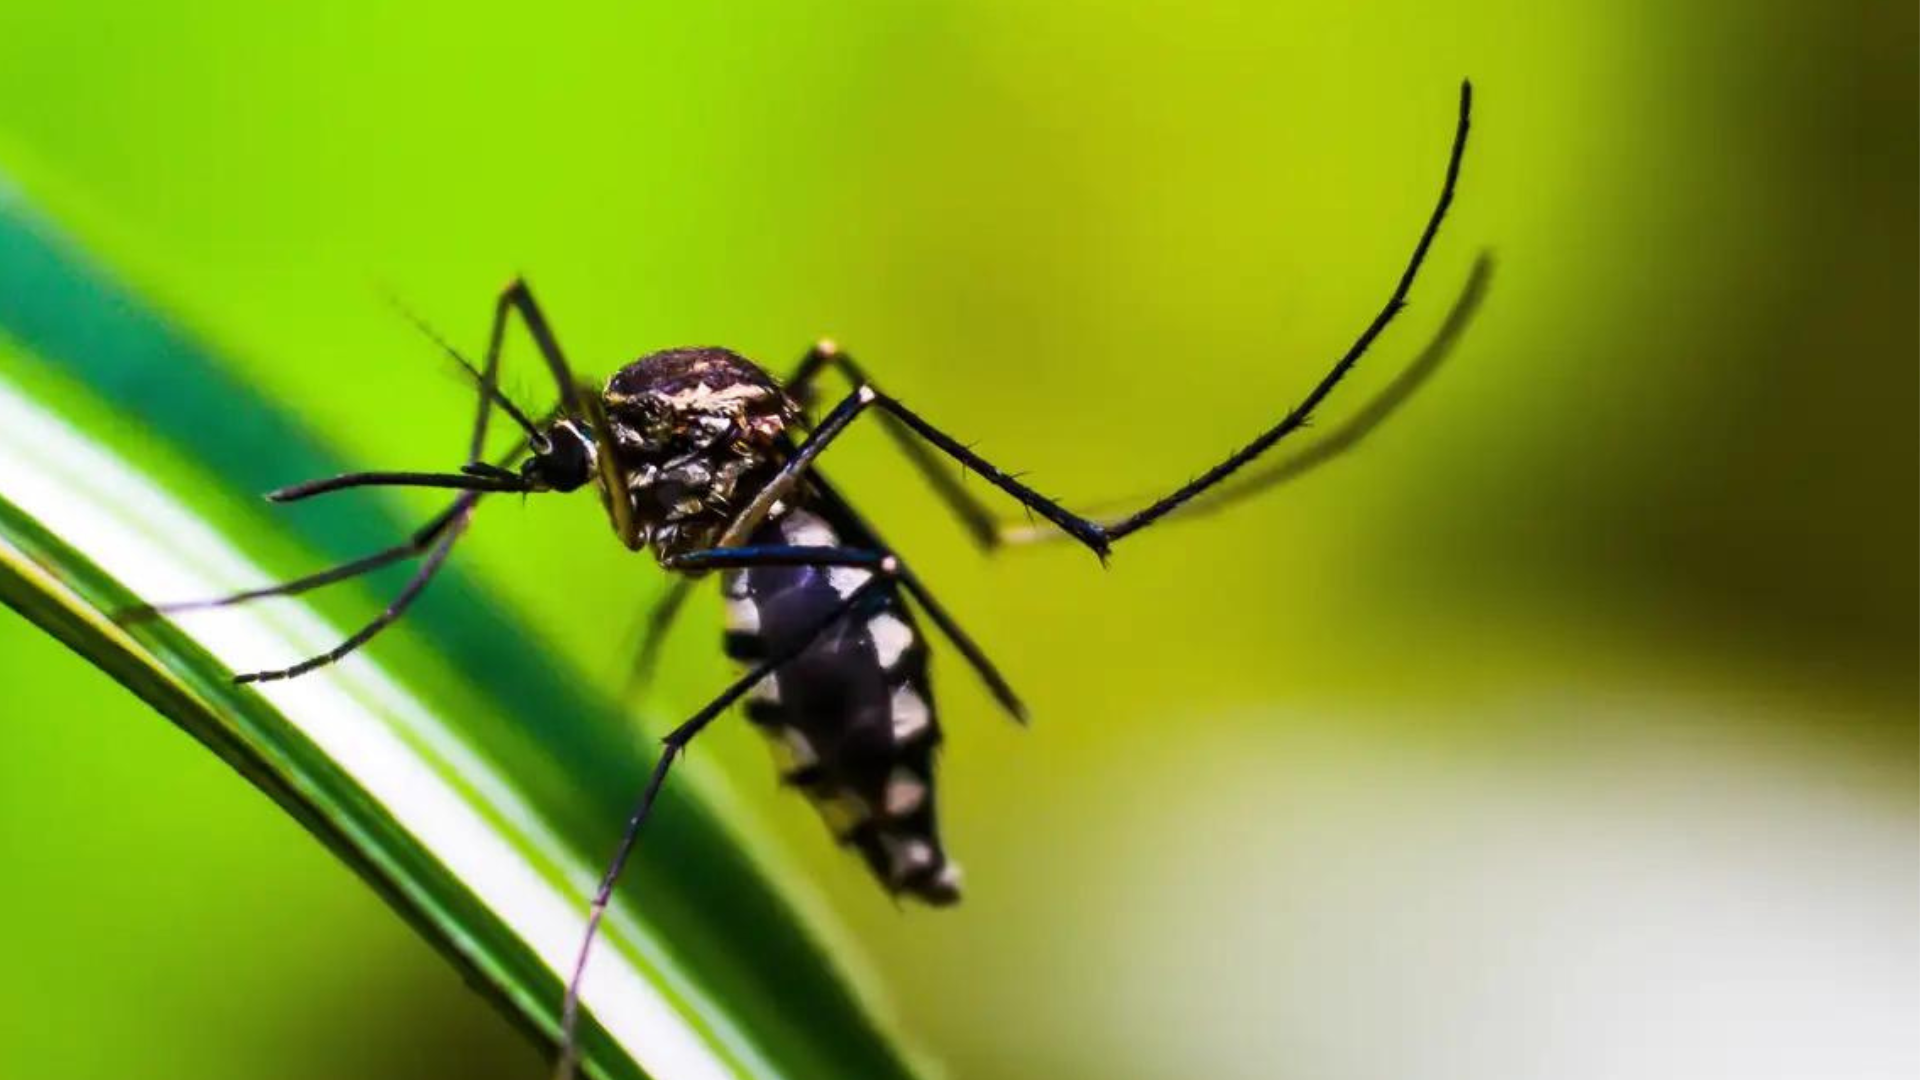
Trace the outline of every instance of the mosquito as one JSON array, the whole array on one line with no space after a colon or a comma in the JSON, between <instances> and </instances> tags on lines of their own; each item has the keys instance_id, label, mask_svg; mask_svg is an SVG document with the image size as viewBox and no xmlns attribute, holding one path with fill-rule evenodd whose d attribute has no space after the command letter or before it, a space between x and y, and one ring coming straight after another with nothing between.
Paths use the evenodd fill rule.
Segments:
<instances>
[{"instance_id":1,"label":"mosquito","mask_svg":"<svg viewBox=\"0 0 1920 1080\"><path fill-rule=\"evenodd\" d=\"M921 617L936 627L1010 716L1024 723L1027 711L1001 673L901 557L815 468L821 456L857 419L874 415L975 542L986 550L1046 537L1077 541L1105 563L1114 544L1181 510L1214 510L1271 485L1218 486L1302 428L1402 308L1454 197L1470 125L1472 84L1461 83L1456 126L1439 196L1388 302L1312 390L1279 421L1200 476L1130 513L1106 518L1076 513L996 466L885 391L834 342L819 341L784 381L724 347L673 348L642 356L598 387L577 378L526 281L514 280L496 298L484 361L477 368L436 334L435 341L474 379L480 394L465 465L455 472L361 472L295 484L267 495L278 503L361 487L431 487L461 492L404 543L291 582L216 599L160 605L128 614L144 617L302 593L408 559L420 560L412 577L378 616L333 648L289 667L236 675L241 684L286 679L317 670L355 651L402 616L444 564L486 494L597 491L619 541L679 576L652 613L636 669L644 675L695 580L717 573L726 605L725 650L746 672L670 732L594 894L562 1004L555 1077L565 1080L575 1071L582 976L612 893L673 764L692 740L735 703L774 746L785 782L798 788L889 892L941 907L960 899L961 873L942 845L935 813L935 751L940 743ZM499 390L500 357L509 322L517 316L558 388L556 408L538 422ZM1027 509L1031 525L1007 526L954 475L947 458ZM512 453L497 461L484 458L489 419L497 409L521 432ZM815 420L816 385L830 371L852 384L852 391ZM1333 453L1355 441L1392 408L1386 396L1349 427ZM1327 459L1323 451L1270 475L1287 479Z\"/></svg>"}]
</instances>

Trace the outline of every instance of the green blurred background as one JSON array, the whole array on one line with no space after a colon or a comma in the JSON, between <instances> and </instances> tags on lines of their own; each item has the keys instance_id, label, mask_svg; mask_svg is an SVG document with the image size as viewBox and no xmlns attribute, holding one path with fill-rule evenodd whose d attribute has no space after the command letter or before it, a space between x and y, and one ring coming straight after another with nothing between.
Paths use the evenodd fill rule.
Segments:
<instances>
[{"instance_id":1,"label":"green blurred background","mask_svg":"<svg viewBox=\"0 0 1920 1080\"><path fill-rule=\"evenodd\" d=\"M1170 487L1273 418L1307 388L1383 300L1435 191L1461 75L1482 93L1461 199L1408 312L1328 417L1363 400L1431 335L1482 247L1499 258L1489 301L1447 367L1365 450L1255 505L1129 541L1108 571L1065 546L979 559L880 438L857 436L831 468L999 657L1038 718L1018 732L945 660L947 837L971 875L968 903L945 914L894 908L771 776L744 724L719 728L693 766L738 795L748 827L777 835L848 921L911 1032L959 1077L1897 1076L1915 1069L1916 939L1916 12L1905 4L1463 4L999 3L535 6L11 3L0 9L0 166L51 199L64 224L356 462L452 465L470 406L465 389L379 297L389 288L461 342L478 345L492 292L513 271L533 278L577 363L603 371L664 344L721 342L782 367L823 332L849 344L899 395L1049 491L1088 500ZM0 866L0 1076L537 1077L540 1058L345 869L209 754L11 615L0 619ZM558 649L616 681L658 574L610 541L591 499L495 505L460 555ZM706 606L675 639L646 716L687 712L726 677ZM509 386L535 401L541 378L523 353Z\"/></svg>"}]
</instances>

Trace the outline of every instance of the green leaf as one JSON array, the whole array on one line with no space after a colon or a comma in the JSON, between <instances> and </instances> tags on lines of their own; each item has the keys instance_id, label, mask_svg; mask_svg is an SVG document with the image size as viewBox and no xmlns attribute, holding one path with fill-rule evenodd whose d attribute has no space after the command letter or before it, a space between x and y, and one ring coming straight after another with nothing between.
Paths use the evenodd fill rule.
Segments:
<instances>
[{"instance_id":1,"label":"green leaf","mask_svg":"<svg viewBox=\"0 0 1920 1080\"><path fill-rule=\"evenodd\" d=\"M138 601L213 596L384 547L409 530L393 513L265 512L255 493L293 478L347 469L290 413L240 383L209 348L132 295L21 200L0 193L0 600L74 649L220 756L331 848L532 1035L550 1041L556 1030L562 971L577 944L590 888L651 762L631 717L553 659L476 580L449 566L406 620L408 631L321 673L256 689L233 685L230 672L310 655L345 636L302 602L281 601L122 629L109 615ZM599 1077L909 1077L917 1074L875 1013L875 994L853 981L827 918L777 885L775 858L745 843L686 785L670 786L629 871L586 981L585 1067ZM373 590L391 592L391 575L374 577Z\"/></svg>"}]
</instances>

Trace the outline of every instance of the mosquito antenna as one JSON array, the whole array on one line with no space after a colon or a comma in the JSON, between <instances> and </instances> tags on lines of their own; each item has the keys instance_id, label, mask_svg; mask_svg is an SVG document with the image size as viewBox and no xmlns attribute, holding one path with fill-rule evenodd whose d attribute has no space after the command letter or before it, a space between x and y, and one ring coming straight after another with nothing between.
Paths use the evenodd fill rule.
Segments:
<instances>
[{"instance_id":1,"label":"mosquito antenna","mask_svg":"<svg viewBox=\"0 0 1920 1080\"><path fill-rule=\"evenodd\" d=\"M388 293L387 300L401 316L437 345L445 355L455 362L485 395L505 412L528 437L530 445L537 449L546 443L546 438L528 416L470 361L434 328L396 296Z\"/></svg>"}]
</instances>

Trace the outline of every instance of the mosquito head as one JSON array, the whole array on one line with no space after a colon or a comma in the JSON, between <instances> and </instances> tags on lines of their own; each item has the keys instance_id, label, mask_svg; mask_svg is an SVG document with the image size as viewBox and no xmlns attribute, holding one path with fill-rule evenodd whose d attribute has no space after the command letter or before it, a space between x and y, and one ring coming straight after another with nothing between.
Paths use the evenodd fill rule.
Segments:
<instances>
[{"instance_id":1,"label":"mosquito head","mask_svg":"<svg viewBox=\"0 0 1920 1080\"><path fill-rule=\"evenodd\" d=\"M570 492L583 486L592 478L595 465L593 440L579 422L571 419L560 419L547 428L533 446L531 456L521 464L521 476L537 491Z\"/></svg>"}]
</instances>

